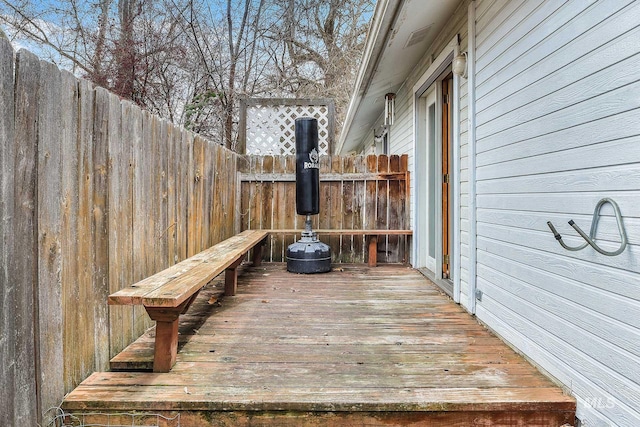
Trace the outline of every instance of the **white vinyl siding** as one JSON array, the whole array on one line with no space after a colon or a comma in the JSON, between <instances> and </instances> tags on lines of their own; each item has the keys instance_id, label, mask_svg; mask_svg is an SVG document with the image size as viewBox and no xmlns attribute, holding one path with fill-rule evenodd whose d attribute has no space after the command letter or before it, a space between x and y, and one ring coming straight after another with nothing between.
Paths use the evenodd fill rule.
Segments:
<instances>
[{"instance_id":1,"label":"white vinyl siding","mask_svg":"<svg viewBox=\"0 0 640 427\"><path fill-rule=\"evenodd\" d=\"M408 167L411 172L410 179L410 194L414 194L415 189L414 172L415 158L413 150L413 97L406 89L406 84L396 93L396 103L395 107L396 115L394 123L390 131L390 144L389 146L391 154L408 154ZM410 218L414 218L415 213L413 199L411 199L410 208Z\"/></svg>"},{"instance_id":2,"label":"white vinyl siding","mask_svg":"<svg viewBox=\"0 0 640 427\"><path fill-rule=\"evenodd\" d=\"M640 426L640 1L602 1L532 1L478 0L476 6L477 234L478 289L484 293L476 308L477 317L564 385L578 400L577 414L584 426ZM545 222L552 221L569 245L579 245L582 240L566 222L571 219L588 231L596 202L607 196L619 203L630 244L624 253L615 257L602 256L589 247L579 252L568 252L557 243ZM613 209L605 205L596 236L604 248L611 251L620 245ZM462 254L468 241L467 202L462 198ZM465 145L461 147L463 179L467 163ZM461 111L462 132L466 131L466 111Z\"/></svg>"},{"instance_id":3,"label":"white vinyl siding","mask_svg":"<svg viewBox=\"0 0 640 427\"><path fill-rule=\"evenodd\" d=\"M440 32L436 41L398 91L396 95L396 115L395 122L391 129L390 148L390 154L407 154L409 169L411 173L410 193L415 195L415 181L416 173L414 168L415 162L413 149L414 143L414 120L413 113L414 109L415 95L412 91L414 86L432 64L430 58L436 58L447 46L457 33L460 37L460 49L464 52L467 48L467 12L469 1L463 1L458 7L456 11L447 24ZM468 260L468 216L467 212L468 202L468 176L466 156L467 136L467 116L466 79L461 79L459 104L461 108L460 121L461 143L461 211L461 224L460 224L462 244L461 253L462 257L461 292L466 295L468 291L468 274L467 270ZM414 202L412 198L410 210L411 219L415 216ZM465 297L465 303L469 297Z\"/></svg>"}]
</instances>

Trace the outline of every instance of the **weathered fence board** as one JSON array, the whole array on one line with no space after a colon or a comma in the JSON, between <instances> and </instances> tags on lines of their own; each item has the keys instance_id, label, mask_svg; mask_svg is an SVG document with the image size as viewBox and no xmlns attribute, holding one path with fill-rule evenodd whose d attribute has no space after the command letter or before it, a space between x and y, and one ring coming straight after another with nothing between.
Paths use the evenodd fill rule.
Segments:
<instances>
[{"instance_id":1,"label":"weathered fence board","mask_svg":"<svg viewBox=\"0 0 640 427\"><path fill-rule=\"evenodd\" d=\"M79 170L78 130L79 96L77 79L68 72L62 72L59 92L58 107L60 113L61 160L61 194L61 227L60 234L61 275L60 290L61 304L64 309L61 317L63 346L59 349L64 368L60 372L63 382L63 390L76 386L83 379L82 364L82 356L87 349L82 345L84 329L75 326L86 322L88 328L92 328L86 316L87 302L80 299L80 292L85 285L80 279L79 249L82 239L78 239L79 203L80 187L78 177Z\"/></svg>"},{"instance_id":2,"label":"weathered fence board","mask_svg":"<svg viewBox=\"0 0 640 427\"><path fill-rule=\"evenodd\" d=\"M86 328L83 343L94 343L92 353L88 345L82 345L86 353L82 359L86 369L101 370L108 366L109 354L109 329L108 308L99 302L104 300L109 284L108 270L109 254L109 224L107 199L108 191L108 117L103 115L109 113L109 100L107 92L101 89L96 91L93 85L80 81L80 126L78 144L80 156L80 171L81 189L79 217L81 236L91 236L91 239L80 239L81 280L84 285L81 300L87 302L86 316L93 319L93 330Z\"/></svg>"},{"instance_id":3,"label":"weathered fence board","mask_svg":"<svg viewBox=\"0 0 640 427\"><path fill-rule=\"evenodd\" d=\"M134 173L136 166L133 155L134 142L140 138L140 127L137 123L141 120L139 109L130 102L125 102L120 106L109 109L109 121L107 141L110 168L108 172L109 192L108 196L109 234L109 293L122 289L123 283L134 283L134 234L136 233L133 220L135 215L133 206L134 194ZM133 337L133 307L109 307L110 315L111 341L110 356L116 353L127 345ZM136 262L142 263L143 259Z\"/></svg>"},{"instance_id":4,"label":"weathered fence board","mask_svg":"<svg viewBox=\"0 0 640 427\"><path fill-rule=\"evenodd\" d=\"M153 198L155 216L158 218L154 232L154 240L158 243L154 252L155 258L155 265L154 272L169 267L169 239L168 200L168 180L167 176L169 159L167 146L170 141L167 121L163 119L159 119L157 123L157 138L154 144L156 148L154 151L154 189L153 193L160 196Z\"/></svg>"},{"instance_id":5,"label":"weathered fence board","mask_svg":"<svg viewBox=\"0 0 640 427\"><path fill-rule=\"evenodd\" d=\"M363 229L376 230L409 229L409 221L405 216L409 181L406 156L383 156L356 157L324 156L320 158L320 214L312 217L313 228L328 229L358 230ZM241 213L238 223L239 229L254 229L299 230L304 227L304 218L296 214L295 201L295 156L249 156L239 176L240 184L237 211ZM334 262L365 262L366 258L364 236L344 234L327 236L322 240L331 246ZM407 236L388 236L378 241L378 259L382 262L407 262L409 253ZM277 262L285 260L287 246L301 236L283 233L271 236L264 256L267 260Z\"/></svg>"},{"instance_id":6,"label":"weathered fence board","mask_svg":"<svg viewBox=\"0 0 640 427\"><path fill-rule=\"evenodd\" d=\"M0 42L0 203L0 324L1 394L0 417L6 425L47 425L53 413L43 413L58 405L65 394L95 370L107 370L109 360L151 325L145 310L106 305L108 295L235 233L237 154L144 112L140 108L51 65L22 50L16 57L8 42Z\"/></svg>"},{"instance_id":7,"label":"weathered fence board","mask_svg":"<svg viewBox=\"0 0 640 427\"><path fill-rule=\"evenodd\" d=\"M167 246L166 261L167 265L173 265L179 257L178 253L177 234L177 217L178 207L177 203L178 185L178 175L180 154L180 141L177 137L180 133L175 131L172 125L167 124L167 140L166 165L167 171L166 175L167 223L167 227L165 231L167 239Z\"/></svg>"},{"instance_id":8,"label":"weathered fence board","mask_svg":"<svg viewBox=\"0 0 640 427\"><path fill-rule=\"evenodd\" d=\"M38 143L37 134L38 96L40 76L40 62L34 55L23 50L17 53L15 71L15 132L14 143L15 157L14 208L13 227L14 243L9 262L10 278L16 286L14 310L12 314L15 319L15 387L13 396L15 425L36 425L40 408L36 392L37 388L37 355L34 343L36 331L36 312L34 305L37 297L38 271L37 201L37 163Z\"/></svg>"},{"instance_id":9,"label":"weathered fence board","mask_svg":"<svg viewBox=\"0 0 640 427\"><path fill-rule=\"evenodd\" d=\"M62 96L62 75L55 65L41 61L41 67L38 103L38 163L37 167L38 257L37 319L38 329L36 336L39 347L39 361L38 390L41 401L41 411L59 404L57 396L64 394L63 365L63 343L62 284L63 261L62 256L62 193L62 153L63 145L61 100Z\"/></svg>"},{"instance_id":10,"label":"weathered fence board","mask_svg":"<svg viewBox=\"0 0 640 427\"><path fill-rule=\"evenodd\" d=\"M12 245L16 238L13 227L14 209L14 200L13 196L15 173L14 165L15 149L13 142L15 130L14 109L14 88L13 51L8 41L0 38L0 141L4 141L0 146L0 331L3 331L0 340L0 398L3 403L0 407L0 419L7 420L12 425L14 418L15 369L16 351L15 329L16 325L14 308L16 289L16 284L10 274L9 263L9 253L13 250Z\"/></svg>"}]
</instances>

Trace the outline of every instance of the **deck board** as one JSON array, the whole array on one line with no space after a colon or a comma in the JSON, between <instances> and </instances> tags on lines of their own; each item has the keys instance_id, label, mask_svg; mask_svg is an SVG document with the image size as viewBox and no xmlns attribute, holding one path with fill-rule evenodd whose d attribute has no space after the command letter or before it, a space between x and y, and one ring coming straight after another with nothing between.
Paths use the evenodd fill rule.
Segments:
<instances>
[{"instance_id":1,"label":"deck board","mask_svg":"<svg viewBox=\"0 0 640 427\"><path fill-rule=\"evenodd\" d=\"M180 348L174 368L169 373L133 372L96 372L65 398L63 409L76 413L137 411L156 412L172 418L181 413L180 426L202 425L203 420L218 420L216 425L405 425L411 421L426 425L468 425L469 420L486 419L485 425L561 425L574 419L575 401L461 309L419 273L403 266L389 265L373 268L347 265L323 275L295 275L287 273L283 264L269 264L241 271L237 296L221 298L222 284L207 287L181 322ZM112 361L112 368L137 369L151 367L153 348L153 331L149 331Z\"/></svg>"}]
</instances>

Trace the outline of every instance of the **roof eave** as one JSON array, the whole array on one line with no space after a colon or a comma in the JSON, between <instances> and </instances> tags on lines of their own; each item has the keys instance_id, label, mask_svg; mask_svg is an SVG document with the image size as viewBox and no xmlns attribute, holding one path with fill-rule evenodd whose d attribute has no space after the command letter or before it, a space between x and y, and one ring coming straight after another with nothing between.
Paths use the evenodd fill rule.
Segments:
<instances>
[{"instance_id":1,"label":"roof eave","mask_svg":"<svg viewBox=\"0 0 640 427\"><path fill-rule=\"evenodd\" d=\"M351 97L338 143L336 148L335 153L340 153L342 152L354 119L357 113L363 97L366 93L382 56L391 29L404 0L378 0L370 26L366 41L361 64L359 68L353 93Z\"/></svg>"}]
</instances>

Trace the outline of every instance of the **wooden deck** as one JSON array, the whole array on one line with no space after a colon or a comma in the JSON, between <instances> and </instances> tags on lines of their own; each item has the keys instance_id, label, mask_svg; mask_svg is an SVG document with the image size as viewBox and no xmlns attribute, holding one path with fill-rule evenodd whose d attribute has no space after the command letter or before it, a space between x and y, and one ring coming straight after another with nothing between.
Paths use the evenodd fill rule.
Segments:
<instances>
[{"instance_id":1,"label":"wooden deck","mask_svg":"<svg viewBox=\"0 0 640 427\"><path fill-rule=\"evenodd\" d=\"M286 272L284 264L267 264L257 268L248 268L241 273L237 296L217 299L223 285L207 286L181 323L180 347L175 366L170 373L132 372L109 372L93 374L64 399L63 408L88 424L132 425L132 417L112 414L135 411L163 415L148 425L187 427L207 425L238 426L376 426L409 425L432 426L560 426L574 421L575 401L479 324L415 270L394 264L371 268L361 265L340 266L330 273L318 275L293 275ZM112 369L150 368L153 358L151 330L112 361Z\"/></svg>"}]
</instances>

